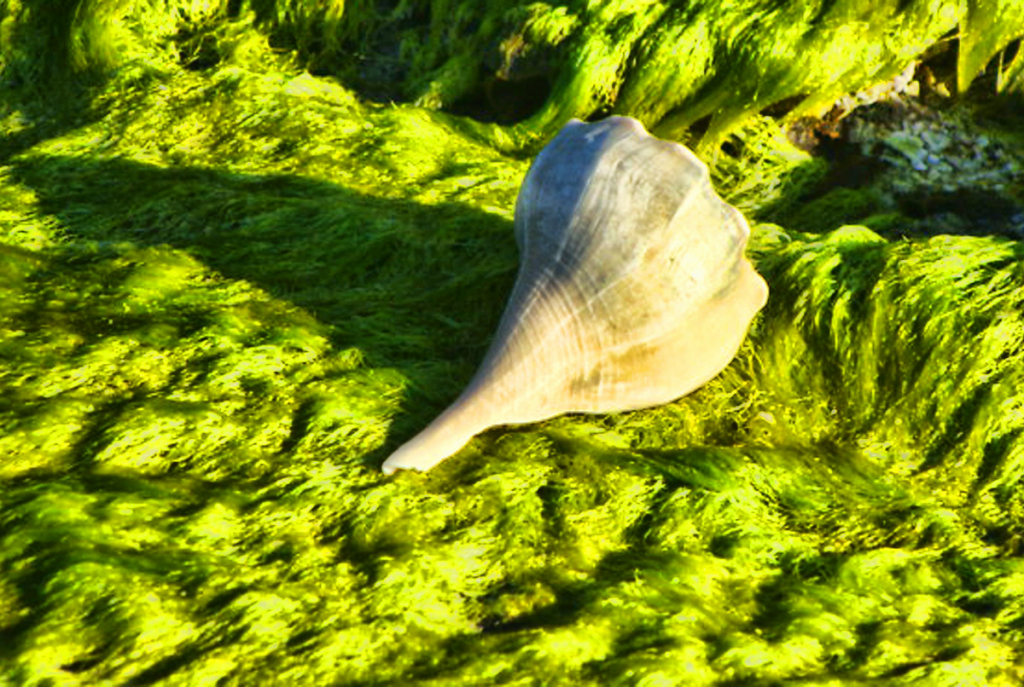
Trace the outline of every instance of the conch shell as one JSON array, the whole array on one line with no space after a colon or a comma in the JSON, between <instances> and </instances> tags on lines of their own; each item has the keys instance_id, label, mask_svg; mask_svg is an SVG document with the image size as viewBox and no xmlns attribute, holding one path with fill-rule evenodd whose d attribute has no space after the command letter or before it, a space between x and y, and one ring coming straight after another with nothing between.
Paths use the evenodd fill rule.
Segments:
<instances>
[{"instance_id":1,"label":"conch shell","mask_svg":"<svg viewBox=\"0 0 1024 687\"><path fill-rule=\"evenodd\" d=\"M385 474L400 469L427 470L463 447L475 434L492 426L535 422L568 412L605 413L660 405L684 396L716 376L734 357L753 317L766 303L768 287L743 254L751 230L738 210L724 202L712 188L707 167L682 145L653 138L635 119L614 116L596 123L569 122L535 159L521 187L515 210L515 234L521 261L514 288L487 355L467 387L448 409L383 462Z\"/></svg>"}]
</instances>

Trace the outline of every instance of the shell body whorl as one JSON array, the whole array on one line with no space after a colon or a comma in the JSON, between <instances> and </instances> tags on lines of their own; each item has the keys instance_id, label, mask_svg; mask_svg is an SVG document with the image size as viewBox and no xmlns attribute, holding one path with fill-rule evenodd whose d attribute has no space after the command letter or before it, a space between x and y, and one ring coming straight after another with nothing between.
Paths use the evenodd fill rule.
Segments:
<instances>
[{"instance_id":1,"label":"shell body whorl","mask_svg":"<svg viewBox=\"0 0 1024 687\"><path fill-rule=\"evenodd\" d=\"M573 120L541 151L524 179L515 208L515 234L521 262L513 290L485 360L459 398L422 432L392 454L382 468L389 473L398 468L428 469L462 447L476 433L493 425L535 422L567 412L611 412L660 405L689 393L719 373L734 356L754 315L767 300L767 286L743 254L750 230L739 211L722 201L712 188L706 166L681 145L653 138L634 119L613 117L590 125Z\"/></svg>"}]
</instances>

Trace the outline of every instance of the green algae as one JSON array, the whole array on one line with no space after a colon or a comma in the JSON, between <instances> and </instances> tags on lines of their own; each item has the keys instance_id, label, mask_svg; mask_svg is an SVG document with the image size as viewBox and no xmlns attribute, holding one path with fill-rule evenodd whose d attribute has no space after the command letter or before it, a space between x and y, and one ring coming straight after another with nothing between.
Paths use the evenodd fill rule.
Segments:
<instances>
[{"instance_id":1,"label":"green algae","mask_svg":"<svg viewBox=\"0 0 1024 687\"><path fill-rule=\"evenodd\" d=\"M1024 5L1013 0L973 0L967 4L962 23L958 64L958 87L965 92L970 84L983 70L992 57L1004 49L1011 41L1024 37ZM997 87L1001 89L1006 85L1014 83L1014 72L1019 69L1019 59L1016 65L1011 62L1004 70L1000 59L997 76Z\"/></svg>"},{"instance_id":2,"label":"green algae","mask_svg":"<svg viewBox=\"0 0 1024 687\"><path fill-rule=\"evenodd\" d=\"M476 42L457 46L474 17L463 5L434 3L424 29L411 2L381 16L364 3L319 5L291 3L92 4L49 25L34 3L4 4L5 132L0 189L0 675L13 684L755 684L876 682L933 685L1013 685L1022 679L1021 465L1024 460L1024 249L1007 238L951 236L894 240L869 230L874 199L842 188L807 201L826 176L827 164L789 147L767 116L740 117L797 88L792 42L778 45L764 96L728 94L757 60L753 24L647 3L501 5L478 21ZM755 226L751 252L773 293L733 365L694 395L660 408L603 416L566 416L533 426L491 429L429 474L379 475L379 463L456 395L483 354L515 272L510 209L528 160L501 151L530 149L563 117L644 101L688 77L669 68L661 32L728 32L726 62L709 59L700 97L679 90L679 123L711 101L727 103L710 131L730 144L711 157L722 192L762 223ZM536 120L520 127L480 124L424 107L368 104L337 82L292 71L291 63L322 69L344 62L353 41L372 51L384 27L404 27L403 50L431 58L394 82L433 108L458 100L459 52L518 35L547 47L542 65L569 65ZM926 31L868 61L854 55L856 87L905 62L948 22L939 4L903 3L893 36L920 11L937 10ZM88 74L95 84L82 113L61 113L25 84L56 73ZM849 3L830 3L819 24L833 27ZM37 52L70 34L76 39L44 61ZM622 83L579 76L593 62ZM813 29L806 45L833 45Z\"/></svg>"},{"instance_id":3,"label":"green algae","mask_svg":"<svg viewBox=\"0 0 1024 687\"><path fill-rule=\"evenodd\" d=\"M234 66L259 71L303 67L318 75L331 75L379 102L412 102L431 109L475 113L490 121L520 122L514 129L484 125L466 125L490 144L506 150L532 150L571 117L587 118L610 112L635 116L664 137L685 138L694 124L704 122L704 150L711 151L750 116L774 106L791 110L794 118L829 107L840 95L892 78L951 31L959 30L958 84L964 91L995 57L998 86L1012 89L1019 78L1021 57L1001 63L1021 34L1021 0L992 0L963 3L946 0L848 0L789 3L721 0L669 3L628 0L541 2L492 1L484 7L444 0L383 3L301 0L255 0L177 3L160 0L132 3L85 0L52 9L40 0L5 1L0 19L0 54L6 84L66 100L79 83L144 82L185 68L200 72Z\"/></svg>"}]
</instances>

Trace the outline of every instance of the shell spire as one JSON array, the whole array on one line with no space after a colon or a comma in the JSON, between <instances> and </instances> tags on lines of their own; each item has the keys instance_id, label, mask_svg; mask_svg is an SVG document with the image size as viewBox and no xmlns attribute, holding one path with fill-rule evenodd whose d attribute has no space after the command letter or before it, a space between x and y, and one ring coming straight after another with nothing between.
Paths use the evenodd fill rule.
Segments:
<instances>
[{"instance_id":1,"label":"shell spire","mask_svg":"<svg viewBox=\"0 0 1024 687\"><path fill-rule=\"evenodd\" d=\"M384 473L405 469L427 470L460 449L477 433L492 426L535 422L568 412L605 413L660 405L684 396L716 376L734 357L754 316L766 303L768 287L743 254L751 230L738 210L724 202L712 188L707 167L682 145L653 138L636 119L613 117L589 125L572 119L538 155L522 183L515 210L515 234L521 260L516 282L489 350L474 377L451 406L383 463Z\"/></svg>"}]
</instances>

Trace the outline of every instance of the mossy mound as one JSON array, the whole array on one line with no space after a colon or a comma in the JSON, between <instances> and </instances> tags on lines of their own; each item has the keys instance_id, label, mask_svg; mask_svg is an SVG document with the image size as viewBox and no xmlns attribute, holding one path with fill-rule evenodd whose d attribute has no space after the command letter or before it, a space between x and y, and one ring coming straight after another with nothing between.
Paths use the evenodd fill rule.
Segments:
<instances>
[{"instance_id":1,"label":"mossy mound","mask_svg":"<svg viewBox=\"0 0 1024 687\"><path fill-rule=\"evenodd\" d=\"M729 24L724 3L499 4L475 16L468 5L400 3L386 13L368 3L77 3L40 15L41 4L1 4L5 92L0 150L0 675L13 684L832 684L1017 685L1024 679L1024 246L1004 236L921 236L871 195L830 184L830 165L787 144L775 121L754 112L822 76L834 54L820 31L842 33L852 2L826 3L808 20L810 43L757 44L759 35L798 34L793 9L766 3L761 14ZM456 395L482 357L517 266L510 215L528 154L567 116L603 108L579 73L615 73L614 108L636 113L684 76L665 63L695 30L726 38L693 48L752 54L780 50L755 68L808 74L770 96L730 87L752 73L709 61L707 83L647 120L694 142L700 132L678 128L714 103L717 120L704 140L722 192L760 222L751 253L773 293L735 362L692 396L656 409L604 416L567 416L519 428L493 428L430 473L382 477L378 466ZM487 123L417 106L371 104L331 78L299 73L297 63L396 88L438 78L440 66L500 35L504 21L520 18L525 80L556 64L558 86L531 119L517 125ZM894 44L870 42L850 55L850 89L862 87L960 21L973 22L979 6L1018 11L1019 3L970 3L968 17L948 17L943 3L893 3ZM383 30L397 26L436 62L385 79ZM1001 27L969 52L992 56L1015 35ZM934 10L913 40L899 40L925 9ZM362 40L378 61L367 65L351 47Z\"/></svg>"},{"instance_id":2,"label":"mossy mound","mask_svg":"<svg viewBox=\"0 0 1024 687\"><path fill-rule=\"evenodd\" d=\"M687 138L698 123L709 151L751 115L772 107L792 110L792 117L818 113L847 92L892 78L951 31L963 38L951 87L965 91L997 56L992 72L1000 90L1024 91L1024 54L1007 47L1024 36L1024 4L1019 0L917 0L780 2L716 0L659 3L652 0L569 1L554 3L505 0L485 4L435 0L371 3L364 0L236 0L213 2L67 0L56 8L40 0L6 1L3 6L0 52L6 82L65 97L69 84L162 77L184 68L202 72L234 65L258 71L299 65L317 75L335 76L367 97L382 102L408 102L506 124L520 122L512 139L503 138L495 127L480 127L491 142L513 150L549 138L570 117L587 118L609 113L633 115L664 137Z\"/></svg>"}]
</instances>

